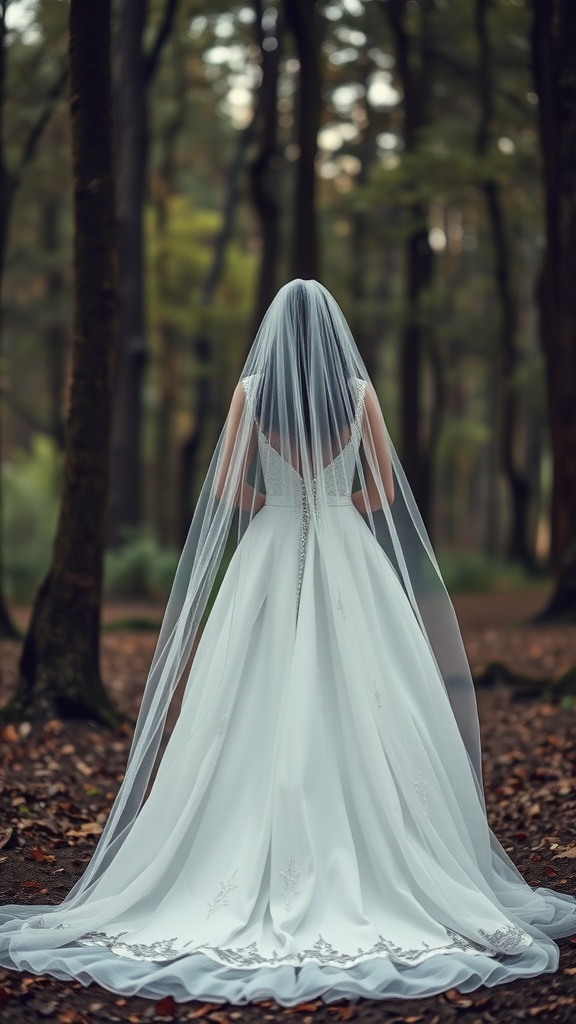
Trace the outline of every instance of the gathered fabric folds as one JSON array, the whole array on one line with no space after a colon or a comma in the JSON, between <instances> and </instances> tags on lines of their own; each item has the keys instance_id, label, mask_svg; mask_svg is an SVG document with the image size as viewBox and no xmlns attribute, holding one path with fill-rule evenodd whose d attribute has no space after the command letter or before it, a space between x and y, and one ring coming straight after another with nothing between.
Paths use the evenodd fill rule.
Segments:
<instances>
[{"instance_id":1,"label":"gathered fabric folds","mask_svg":"<svg viewBox=\"0 0 576 1024\"><path fill-rule=\"evenodd\" d=\"M265 368L251 365L241 384L241 417L252 446L244 478L262 499L243 528L197 647L177 720L146 798L95 855L95 867L59 907L5 907L0 909L0 965L100 984L117 993L241 1003L270 997L286 1007L320 996L325 1000L426 996L455 987L465 991L557 970L559 954L555 939L576 933L576 899L544 887L530 888L489 828L482 790L477 732L465 655L432 554L425 563L400 542L406 530L388 509L381 512L380 533L370 508L362 515L352 494L368 493L360 451L370 446L367 375L347 370L346 394L350 409L338 448L307 465L293 443L295 432L266 429L266 404L259 396ZM431 625L435 615L446 631L446 643ZM176 633L187 605L171 625ZM406 517L407 500L395 515ZM394 462L396 485L404 485Z\"/></svg>"}]
</instances>

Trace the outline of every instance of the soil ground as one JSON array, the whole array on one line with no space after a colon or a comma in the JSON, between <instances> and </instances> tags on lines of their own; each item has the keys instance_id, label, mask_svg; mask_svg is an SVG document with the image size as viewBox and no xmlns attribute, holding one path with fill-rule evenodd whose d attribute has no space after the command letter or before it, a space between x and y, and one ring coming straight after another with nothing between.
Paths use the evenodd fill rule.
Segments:
<instances>
[{"instance_id":1,"label":"soil ground","mask_svg":"<svg viewBox=\"0 0 576 1024\"><path fill-rule=\"evenodd\" d=\"M0 903L57 903L65 896L89 859L121 779L130 742L130 727L113 734L92 725L51 721L40 731L10 725L3 729L0 762L3 783L0 810ZM453 1024L507 1024L527 1020L571 1024L576 1023L576 937L560 940L560 964L555 974L462 995L456 989L428 999L343 1002L327 1005L320 1000L293 1008L283 1008L271 1001L245 1006L175 1003L169 998L158 1003L135 997L123 998L99 988L0 970L0 1020L6 1024L37 1024L48 1020L68 1024L98 1024L109 1021L143 1022L198 1019L221 1024L269 1021L309 1024L356 1020L361 1024ZM485 788L490 825L528 882L576 895L576 708L558 707L542 699L518 700L508 686L493 686L477 690L483 742ZM530 625L527 620L543 606L544 594L538 590L519 593L457 595L455 603L472 669L477 675L488 662L499 661L529 678L552 681L576 662L576 626L548 627ZM143 630L146 621L159 624L162 608L112 604L105 608L102 659L103 677L118 705L134 718L155 643L155 629ZM6 642L0 645L0 703L10 695L15 681L20 643ZM15 615L24 628L28 613L24 608Z\"/></svg>"}]
</instances>

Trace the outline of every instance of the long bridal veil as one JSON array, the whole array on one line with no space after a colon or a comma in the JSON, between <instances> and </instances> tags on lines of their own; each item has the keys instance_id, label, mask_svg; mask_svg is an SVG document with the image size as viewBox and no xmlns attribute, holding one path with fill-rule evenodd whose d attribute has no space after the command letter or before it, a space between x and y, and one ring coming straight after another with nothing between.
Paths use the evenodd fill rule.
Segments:
<instances>
[{"instance_id":1,"label":"long bridal veil","mask_svg":"<svg viewBox=\"0 0 576 1024\"><path fill-rule=\"evenodd\" d=\"M341 544L341 518L324 514L339 493L340 458L359 432L362 444L352 446L357 453L353 500L400 581L437 666L467 752L481 802L483 797L479 728L474 689L458 625L432 547L384 421L373 386L339 306L326 289L317 282L296 280L282 288L266 313L232 397L229 413L209 466L174 579L146 683L123 781L89 865L63 902L56 906L11 906L2 908L0 923L0 962L10 966L11 951L24 963L26 950L55 948L72 942L110 917L108 902L93 895L96 885L112 864L137 819L156 764L168 710L179 680L185 676L197 633L222 561L233 541L238 545L265 501L257 435L281 454L281 473L287 474L298 497L301 519L301 558L305 556L307 536L313 529L326 557ZM526 884L496 838L490 833L494 869L506 882ZM346 658L355 660L354 670L368 678L370 652L355 649L353 637L346 635Z\"/></svg>"}]
</instances>

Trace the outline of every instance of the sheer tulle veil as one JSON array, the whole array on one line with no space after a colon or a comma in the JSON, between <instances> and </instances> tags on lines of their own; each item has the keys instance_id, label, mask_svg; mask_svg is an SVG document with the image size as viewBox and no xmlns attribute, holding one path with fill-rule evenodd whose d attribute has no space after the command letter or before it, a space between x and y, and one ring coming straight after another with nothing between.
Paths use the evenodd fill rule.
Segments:
<instances>
[{"instance_id":1,"label":"sheer tulle veil","mask_svg":"<svg viewBox=\"0 0 576 1024\"><path fill-rule=\"evenodd\" d=\"M439 676L429 682L432 687L445 686L468 755L480 797L483 802L479 726L473 683L454 611L423 523L384 422L376 394L342 312L331 294L315 280L294 280L281 289L267 311L245 363L203 485L175 575L145 687L124 778L91 862L60 906L15 906L1 908L0 948L43 949L65 945L93 928L110 913L104 901L94 898L94 890L136 822L157 760L167 713L178 682L186 677L195 639L225 553L240 541L265 501L257 440L276 448L283 458L283 473L296 474L301 511L303 548L309 531L314 530L329 562L331 549L341 543L339 516L325 515L339 461L355 430L361 432L352 500L400 580L421 629L434 656ZM505 879L521 881L521 877L494 836L490 834L495 868ZM354 639L343 632L341 641L358 674L374 672L367 652L354 648ZM195 686L193 671L186 681L187 691Z\"/></svg>"}]
</instances>

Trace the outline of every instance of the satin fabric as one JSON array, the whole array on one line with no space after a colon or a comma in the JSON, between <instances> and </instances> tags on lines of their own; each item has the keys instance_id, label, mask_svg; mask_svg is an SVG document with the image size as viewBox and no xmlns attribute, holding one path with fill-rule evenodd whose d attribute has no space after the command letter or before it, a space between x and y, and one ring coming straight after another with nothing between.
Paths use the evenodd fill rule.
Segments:
<instances>
[{"instance_id":1,"label":"satin fabric","mask_svg":"<svg viewBox=\"0 0 576 1024\"><path fill-rule=\"evenodd\" d=\"M545 888L532 889L498 857L470 762L434 657L395 569L350 499L359 433L354 433L337 466L328 467L330 482L322 511L308 506L298 474L262 435L257 439L268 496L235 551L198 646L179 716L149 795L124 842L89 894L94 928L71 944L42 950L40 930L50 922L40 916L23 927L36 930L34 948L20 948L16 939L0 957L1 964L100 984L119 993L236 1002L272 997L287 1006L321 995L325 999L427 995L457 986L463 991L556 970L559 952L553 938L576 933L576 899ZM86 914L86 905L70 911L59 927L74 927L74 914Z\"/></svg>"}]
</instances>

